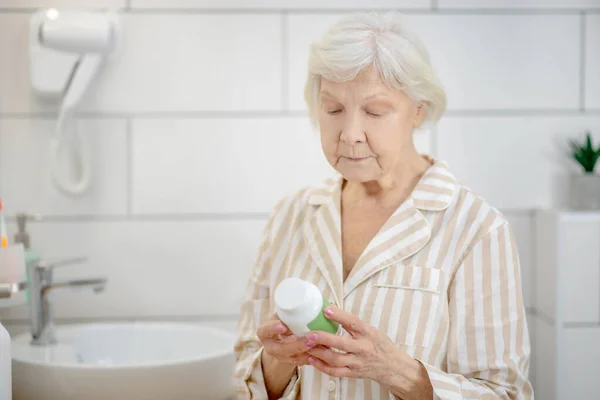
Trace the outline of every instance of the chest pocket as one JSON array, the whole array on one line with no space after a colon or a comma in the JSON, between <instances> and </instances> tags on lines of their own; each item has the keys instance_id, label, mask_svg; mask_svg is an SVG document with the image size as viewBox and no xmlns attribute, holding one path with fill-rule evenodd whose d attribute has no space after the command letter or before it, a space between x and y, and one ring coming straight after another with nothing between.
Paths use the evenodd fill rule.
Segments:
<instances>
[{"instance_id":1,"label":"chest pocket","mask_svg":"<svg viewBox=\"0 0 600 400\"><path fill-rule=\"evenodd\" d=\"M428 347L432 345L440 321L442 308L445 301L445 273L438 269L419 267L412 267L399 265L389 267L374 279L372 290L381 301L372 307L383 307L379 311L382 315L379 328L387 333L389 337L399 345Z\"/></svg>"}]
</instances>

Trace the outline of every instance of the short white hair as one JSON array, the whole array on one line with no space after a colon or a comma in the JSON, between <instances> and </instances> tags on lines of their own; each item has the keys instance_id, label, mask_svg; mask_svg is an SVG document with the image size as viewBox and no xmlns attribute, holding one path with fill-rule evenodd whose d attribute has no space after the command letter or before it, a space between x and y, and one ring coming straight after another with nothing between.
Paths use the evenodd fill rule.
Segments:
<instances>
[{"instance_id":1,"label":"short white hair","mask_svg":"<svg viewBox=\"0 0 600 400\"><path fill-rule=\"evenodd\" d=\"M425 106L425 121L438 122L446 109L446 93L431 64L429 54L423 43L407 29L400 14L393 12L360 12L342 18L327 31L322 37L311 44L308 62L308 76L305 86L304 95L313 127L318 127L318 100L321 82L321 78L336 82L345 82L353 79L364 69L372 67L384 84L393 89L400 89L414 101Z\"/></svg>"}]
</instances>

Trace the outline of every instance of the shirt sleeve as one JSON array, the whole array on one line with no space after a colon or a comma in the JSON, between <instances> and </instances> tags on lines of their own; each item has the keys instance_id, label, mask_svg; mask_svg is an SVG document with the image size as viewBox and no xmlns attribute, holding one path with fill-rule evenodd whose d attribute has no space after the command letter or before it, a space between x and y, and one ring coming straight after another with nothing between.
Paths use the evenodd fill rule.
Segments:
<instances>
[{"instance_id":1,"label":"shirt sleeve","mask_svg":"<svg viewBox=\"0 0 600 400\"><path fill-rule=\"evenodd\" d=\"M268 396L265 385L261 363L263 347L256 333L258 327L272 314L269 281L271 262L271 239L278 214L283 206L285 198L276 207L263 232L263 239L259 249L259 253L248 284L246 294L241 306L240 315L238 323L238 332L234 348L236 360L234 372L234 378L236 389L236 399L256 399L267 400ZM298 369L287 387L282 398L288 400L296 399L300 391L300 373Z\"/></svg>"},{"instance_id":2,"label":"shirt sleeve","mask_svg":"<svg viewBox=\"0 0 600 400\"><path fill-rule=\"evenodd\" d=\"M508 224L504 223L488 233L473 246L459 266L449 290L449 305L450 327L448 343L446 372L420 361L426 369L434 391L434 399L447 400L472 399L533 399L533 390L528 378L530 355L530 344L522 293L519 259L513 234Z\"/></svg>"}]
</instances>

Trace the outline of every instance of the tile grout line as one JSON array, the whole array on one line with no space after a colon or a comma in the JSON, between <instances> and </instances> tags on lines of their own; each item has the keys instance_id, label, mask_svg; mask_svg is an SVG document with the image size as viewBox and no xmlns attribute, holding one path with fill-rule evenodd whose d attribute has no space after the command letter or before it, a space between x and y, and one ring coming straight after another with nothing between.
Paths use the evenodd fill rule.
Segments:
<instances>
[{"instance_id":1,"label":"tile grout line","mask_svg":"<svg viewBox=\"0 0 600 400\"><path fill-rule=\"evenodd\" d=\"M254 8L165 8L156 7L158 8L136 8L131 11L137 14L154 14L158 13L177 14L278 14L285 12L299 14L338 14L365 11L383 12L390 9L386 7L358 7L354 8L350 7L328 8L278 8L274 7ZM571 9L559 8L444 8L440 9L437 4L437 0L432 0L432 4L428 7L414 8L394 8L394 10L404 14L419 15L444 14L451 15L576 15L582 12L591 13L600 12L600 8L573 8ZM433 2L436 3L434 9Z\"/></svg>"},{"instance_id":2,"label":"tile grout line","mask_svg":"<svg viewBox=\"0 0 600 400\"><path fill-rule=\"evenodd\" d=\"M129 112L83 112L77 113L76 118L81 119L93 119L104 118L108 119L123 118L139 118L158 119L163 118L167 119L176 118L211 118L215 119L244 118L254 119L259 118L292 118L309 116L307 110L284 110L262 111L256 110L254 111L185 111L181 112L173 111L151 111ZM553 109L493 109L475 110L471 109L455 110L447 110L443 118L454 117L470 117L474 118L495 117L554 117L596 115L600 114L600 108L586 108L583 112L578 105L577 108ZM0 119L55 119L58 114L53 112L0 112Z\"/></svg>"},{"instance_id":3,"label":"tile grout line","mask_svg":"<svg viewBox=\"0 0 600 400\"><path fill-rule=\"evenodd\" d=\"M126 118L126 150L127 156L126 167L127 171L126 172L127 176L126 180L127 190L127 199L126 212L129 219L132 215L132 208L133 201L132 196L133 190L132 186L133 182L133 141L132 122L133 122L131 118Z\"/></svg>"},{"instance_id":4,"label":"tile grout line","mask_svg":"<svg viewBox=\"0 0 600 400\"><path fill-rule=\"evenodd\" d=\"M586 92L585 88L586 82L586 49L587 43L586 30L587 18L585 13L581 11L580 18L580 83L580 111L585 113L585 98Z\"/></svg>"},{"instance_id":5,"label":"tile grout line","mask_svg":"<svg viewBox=\"0 0 600 400\"><path fill-rule=\"evenodd\" d=\"M386 11L390 8L365 7L359 8L346 7L334 8L277 8L273 7L255 8L173 8L164 7L142 8L133 7L130 0L125 0L125 7L117 9L118 12L124 12L136 14L170 14L174 15L181 14L209 15L220 14L281 14L282 12L304 14L339 14L360 11ZM432 15L436 14L455 15L577 15L582 13L593 14L600 14L600 8L587 8L583 7L577 8L489 8L440 8L436 0L431 0L430 7L412 8L394 8L394 10L404 14L419 15ZM38 8L28 7L0 7L0 13L27 14L35 12ZM87 9L95 9L93 6Z\"/></svg>"},{"instance_id":6,"label":"tile grout line","mask_svg":"<svg viewBox=\"0 0 600 400\"><path fill-rule=\"evenodd\" d=\"M192 213L170 214L146 214L138 215L132 214L131 216L125 215L75 215L71 216L61 215L44 215L42 220L36 222L36 224L55 223L71 223L94 222L153 222L160 221L164 222L199 221L263 221L268 219L269 213L253 212L244 213L240 212L234 213ZM16 218L7 216L7 222L14 223Z\"/></svg>"},{"instance_id":7,"label":"tile grout line","mask_svg":"<svg viewBox=\"0 0 600 400\"><path fill-rule=\"evenodd\" d=\"M42 220L37 222L37 224L52 223L67 223L90 222L134 222L169 221L173 222L178 221L262 221L268 219L269 212L237 212L205 213L199 212L197 213L182 213L178 214L160 213L153 214L109 215L74 215L70 216L66 215L44 215ZM528 215L533 211L530 209L501 209L504 214L509 215L513 215L524 214ZM15 218L11 216L7 216L7 222L15 223Z\"/></svg>"},{"instance_id":8,"label":"tile grout line","mask_svg":"<svg viewBox=\"0 0 600 400\"><path fill-rule=\"evenodd\" d=\"M279 110L266 111L260 110L252 110L248 111L151 111L129 112L79 112L74 116L78 119L114 118L112 119L137 118L225 118L260 118L283 117L296 117L308 115L306 111L298 110L283 111ZM56 119L58 114L54 112L0 112L0 119Z\"/></svg>"},{"instance_id":9,"label":"tile grout line","mask_svg":"<svg viewBox=\"0 0 600 400\"><path fill-rule=\"evenodd\" d=\"M289 39L287 34L289 21L288 18L288 13L284 11L281 16L281 69L282 67L281 76L281 105L283 111L289 111L289 105L288 101L289 93L289 62L287 49L288 45L288 39Z\"/></svg>"}]
</instances>

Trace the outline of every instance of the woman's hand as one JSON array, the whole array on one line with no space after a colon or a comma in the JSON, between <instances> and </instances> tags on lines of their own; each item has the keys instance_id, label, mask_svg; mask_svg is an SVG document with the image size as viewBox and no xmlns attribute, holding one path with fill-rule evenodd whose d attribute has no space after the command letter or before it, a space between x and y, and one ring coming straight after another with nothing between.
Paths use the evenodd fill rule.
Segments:
<instances>
[{"instance_id":1,"label":"woman's hand","mask_svg":"<svg viewBox=\"0 0 600 400\"><path fill-rule=\"evenodd\" d=\"M313 345L307 341L306 337L299 338L294 335L284 323L280 321L276 315L274 315L257 329L257 335L263 346L265 351L271 358L276 360L281 363L297 366L307 365L309 356L308 352Z\"/></svg>"},{"instance_id":2,"label":"woman's hand","mask_svg":"<svg viewBox=\"0 0 600 400\"><path fill-rule=\"evenodd\" d=\"M268 396L269 399L279 399L283 394L285 389L296 371L296 367L308 364L308 360L309 354L306 352L315 345L307 343L306 337L300 338L296 337L274 314L272 317L260 326L257 330L257 335L263 346L262 361L261 359L263 375Z\"/></svg>"},{"instance_id":3,"label":"woman's hand","mask_svg":"<svg viewBox=\"0 0 600 400\"><path fill-rule=\"evenodd\" d=\"M309 351L310 356L308 362L320 371L330 376L369 379L389 388L396 395L403 398L432 398L431 384L424 368L420 363L398 348L394 342L385 334L351 314L330 305L324 312L328 318L341 324L351 337L340 336L324 332L311 332L307 337L309 343L316 346ZM332 349L337 349L343 352L338 352Z\"/></svg>"}]
</instances>

